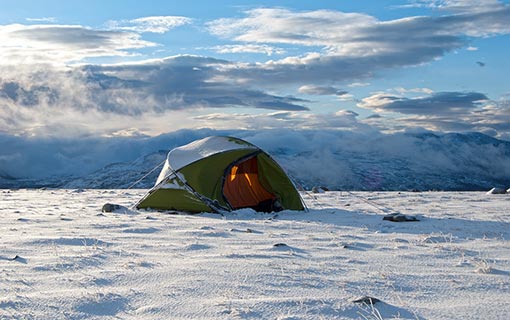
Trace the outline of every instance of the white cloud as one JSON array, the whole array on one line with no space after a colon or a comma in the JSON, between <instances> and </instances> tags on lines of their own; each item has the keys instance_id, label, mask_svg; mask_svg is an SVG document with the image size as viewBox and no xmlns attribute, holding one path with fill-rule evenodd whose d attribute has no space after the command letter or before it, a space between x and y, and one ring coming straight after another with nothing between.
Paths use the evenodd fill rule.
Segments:
<instances>
[{"instance_id":1,"label":"white cloud","mask_svg":"<svg viewBox=\"0 0 510 320\"><path fill-rule=\"evenodd\" d=\"M406 114L433 115L454 115L463 114L479 107L489 99L483 94L475 92L438 92L422 97L410 98L383 93L377 93L363 99L358 105L359 107L373 109L380 112L383 111L396 112Z\"/></svg>"},{"instance_id":2,"label":"white cloud","mask_svg":"<svg viewBox=\"0 0 510 320\"><path fill-rule=\"evenodd\" d=\"M153 33L165 33L177 27L188 24L192 24L192 19L186 17L180 16L151 16L149 17L144 17L130 20L110 21L106 24L110 29L119 30L123 30L132 31L140 33L150 32Z\"/></svg>"},{"instance_id":3,"label":"white cloud","mask_svg":"<svg viewBox=\"0 0 510 320\"><path fill-rule=\"evenodd\" d=\"M42 18L27 18L24 20L31 22L44 22L53 23L57 22L57 19L54 17L44 17Z\"/></svg>"},{"instance_id":4,"label":"white cloud","mask_svg":"<svg viewBox=\"0 0 510 320\"><path fill-rule=\"evenodd\" d=\"M219 36L246 43L294 44L308 47L319 48L320 52L313 52L300 56L291 56L275 61L269 61L263 64L236 66L234 74L245 79L255 78L258 83L315 82L319 79L327 79L341 81L368 78L380 69L419 64L436 59L451 51L466 46L465 36L478 37L510 33L510 11L505 7L497 10L488 12L437 17L410 17L396 20L380 21L370 15L321 10L305 12L295 12L284 9L259 9L247 11L246 17L238 19L219 19L208 24L210 32Z\"/></svg>"},{"instance_id":5,"label":"white cloud","mask_svg":"<svg viewBox=\"0 0 510 320\"><path fill-rule=\"evenodd\" d=\"M294 125L313 124L329 127L359 124L350 116L296 115L298 111L306 111L309 101L286 95L290 84L304 94L335 95L341 99L354 99L337 86L354 81L349 87L369 85L366 81L382 70L424 63L438 58L450 51L465 47L470 37L508 33L508 8L498 7L491 11L428 17L424 16L385 21L363 14L323 10L299 12L283 9L259 9L247 11L244 18L215 20L207 26L215 34L241 43L216 48L225 52L262 52L266 54L280 54L277 44L284 44L286 49L301 45L309 51L300 56L289 56L264 62L246 63L194 56L181 56L164 59L117 65L92 65L56 70L47 64L67 65L95 57L134 55L137 50L158 45L141 38L140 32L163 32L192 21L182 17L148 17L120 22L110 22L117 27L132 30L96 30L81 26L51 25L0 25L0 61L12 63L1 68L0 99L5 107L0 117L1 129L19 132L40 132L58 127L72 116L83 119L83 133L99 122L107 132L123 131L122 123L132 128L130 119L142 119L159 125L155 118L175 112L201 110L201 115L227 108L243 108L242 112L273 110L280 112L260 119ZM398 94L381 94L365 98L359 106L403 114L410 118L417 116L430 117L431 111L437 111L446 121L470 108L468 102L465 106L444 107L437 98L415 97L420 94L433 95L428 88L396 88ZM251 116L241 117L240 126L245 126ZM113 125L97 120L107 115Z\"/></svg>"},{"instance_id":6,"label":"white cloud","mask_svg":"<svg viewBox=\"0 0 510 320\"><path fill-rule=\"evenodd\" d=\"M365 14L323 10L303 12L295 12L290 10L266 8L246 11L246 16L238 19L218 19L207 24L210 32L218 36L248 44L280 44L300 46L313 50L300 56L290 56L277 60L270 60L264 63L251 63L224 65L223 73L234 79L239 79L247 83L262 84L268 87L277 85L313 83L318 86L327 81L330 83L352 81L362 83L384 69L421 64L438 59L448 53L466 46L470 37L486 37L502 34L510 34L510 8L499 6L492 11L488 11L440 16L418 16L386 21L382 21Z\"/></svg>"},{"instance_id":7,"label":"white cloud","mask_svg":"<svg viewBox=\"0 0 510 320\"><path fill-rule=\"evenodd\" d=\"M428 88L412 88L408 89L408 88L399 87L394 89L397 92L401 94L408 93L419 93L432 94L434 91L432 89Z\"/></svg>"},{"instance_id":8,"label":"white cloud","mask_svg":"<svg viewBox=\"0 0 510 320\"><path fill-rule=\"evenodd\" d=\"M277 9L265 8L246 11L247 17L240 19L219 19L208 24L209 29L213 34L242 42L295 44L309 46L334 47L341 43L345 43L349 46L348 40L352 38L350 33L377 22L375 18L367 15L355 13L346 13L334 11L323 10L304 12L294 12L284 9Z\"/></svg>"},{"instance_id":9,"label":"white cloud","mask_svg":"<svg viewBox=\"0 0 510 320\"><path fill-rule=\"evenodd\" d=\"M302 85L298 90L300 93L312 95L331 95L342 96L347 94L348 92L344 90L330 86L324 86L306 85Z\"/></svg>"},{"instance_id":10,"label":"white cloud","mask_svg":"<svg viewBox=\"0 0 510 320\"><path fill-rule=\"evenodd\" d=\"M494 136L505 138L510 130L510 108L507 100L491 101L483 94L475 92L438 92L426 96L409 98L403 95L396 95L379 92L363 99L357 106L364 108L371 109L379 113L392 113L391 118L370 118L367 123L382 129L394 127L396 130L414 127L420 127L435 131L450 132L459 132L474 131L490 133Z\"/></svg>"},{"instance_id":11,"label":"white cloud","mask_svg":"<svg viewBox=\"0 0 510 320\"><path fill-rule=\"evenodd\" d=\"M231 65L229 61L193 56L178 56L142 63L115 65L72 67L62 70L47 66L1 66L0 102L3 107L0 117L0 127L5 132L29 135L83 135L90 134L115 135L117 131L126 134L125 128L138 128L140 133L151 135L180 128L197 128L206 127L230 129L235 128L255 129L272 128L341 128L351 130L374 128L393 131L418 126L443 131L496 130L499 137L510 131L508 109L508 99L490 104L486 95L474 92L433 92L427 88L393 88L398 94L381 92L372 94L359 102L359 107L392 114L390 118L371 119L359 121L356 114L349 112L311 114L306 112L309 101L289 96L281 96L254 89L247 84L233 82L228 70L225 74L222 68ZM306 85L300 87L300 92L308 94L331 94L343 99L354 99L341 89L331 86ZM278 112L263 114L263 110L274 110Z\"/></svg>"},{"instance_id":12,"label":"white cloud","mask_svg":"<svg viewBox=\"0 0 510 320\"><path fill-rule=\"evenodd\" d=\"M340 129L352 131L371 131L371 127L362 123L357 120L358 114L349 110L341 110L334 113L313 113L303 112L281 111L270 113L260 113L256 114L238 113L234 114L228 113L221 113L205 114L193 118L199 121L203 122L204 127L209 127L225 129L230 129L233 127L250 130L283 129L281 128L298 129L302 130L306 129L310 130L320 128L325 130L332 129L336 130Z\"/></svg>"},{"instance_id":13,"label":"white cloud","mask_svg":"<svg viewBox=\"0 0 510 320\"><path fill-rule=\"evenodd\" d=\"M219 36L246 43L278 43L321 47L326 55L347 57L364 56L377 56L397 52L404 52L417 54L419 49L440 49L437 54L463 46L464 42L456 37L464 35L479 36L510 33L510 26L508 22L510 11L508 7L497 5L490 11L479 12L439 17L408 17L395 20L381 21L372 16L364 14L324 10L301 12L295 12L285 9L264 8L246 11L246 17L238 19L218 19L208 24L210 32Z\"/></svg>"},{"instance_id":14,"label":"white cloud","mask_svg":"<svg viewBox=\"0 0 510 320\"><path fill-rule=\"evenodd\" d=\"M366 82L355 82L353 83L347 85L347 86L352 88L359 87L365 87L370 85L370 83Z\"/></svg>"},{"instance_id":15,"label":"white cloud","mask_svg":"<svg viewBox=\"0 0 510 320\"><path fill-rule=\"evenodd\" d=\"M267 45L247 44L245 45L225 45L213 47L212 49L219 53L225 54L226 53L261 53L270 56L274 54L280 55L285 53L285 50Z\"/></svg>"},{"instance_id":16,"label":"white cloud","mask_svg":"<svg viewBox=\"0 0 510 320\"><path fill-rule=\"evenodd\" d=\"M82 62L87 59L102 57L116 57L137 56L136 50L159 45L142 39L140 34L146 32L163 33L179 26L191 23L192 19L176 16L154 16L140 18L127 21L109 21L110 30L100 30L78 25L41 24L29 25L18 24L0 25L0 64L26 64L49 63L56 65L64 65ZM53 22L52 18L29 19L32 22Z\"/></svg>"},{"instance_id":17,"label":"white cloud","mask_svg":"<svg viewBox=\"0 0 510 320\"><path fill-rule=\"evenodd\" d=\"M129 50L155 46L157 44L141 39L139 34L128 32L96 30L77 25L30 25L12 24L0 26L0 64L8 64L12 65L23 64L36 64L47 63L63 65L93 57L120 56L128 56L133 54Z\"/></svg>"},{"instance_id":18,"label":"white cloud","mask_svg":"<svg viewBox=\"0 0 510 320\"><path fill-rule=\"evenodd\" d=\"M172 128L182 127L190 124L186 119L204 110L234 108L296 111L307 111L306 100L288 96L274 95L217 77L217 65L228 64L228 61L192 56L177 56L170 58L137 64L71 67L62 70L48 65L19 67L15 66L0 66L0 103L3 107L0 117L0 126L3 130L20 134L53 134L60 131L59 126L65 131L71 131L67 125L72 122L76 135L85 132L111 132L134 126L138 123L152 124L142 132L153 134L162 130L168 130L168 118L172 119Z\"/></svg>"},{"instance_id":19,"label":"white cloud","mask_svg":"<svg viewBox=\"0 0 510 320\"><path fill-rule=\"evenodd\" d=\"M504 7L505 4L501 1L497 0L415 0L410 3L411 4L399 6L402 7L423 7L441 10L459 12L471 12L488 11Z\"/></svg>"}]
</instances>

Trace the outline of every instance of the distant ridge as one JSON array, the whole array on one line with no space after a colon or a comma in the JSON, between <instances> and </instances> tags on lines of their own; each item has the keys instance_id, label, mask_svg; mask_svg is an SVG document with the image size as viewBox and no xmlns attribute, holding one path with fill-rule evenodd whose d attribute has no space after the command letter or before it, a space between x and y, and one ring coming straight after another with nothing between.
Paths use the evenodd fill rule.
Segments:
<instances>
[{"instance_id":1,"label":"distant ridge","mask_svg":"<svg viewBox=\"0 0 510 320\"><path fill-rule=\"evenodd\" d=\"M318 185L325 186L331 190L385 190L390 191L409 190L422 191L433 190L456 191L486 191L493 187L510 188L510 142L496 139L480 133L456 133L440 134L428 132L370 136L338 131L301 131L285 132L292 143L285 141L273 141L267 137L281 137L281 135L265 132L236 131L232 134L256 143L271 154L286 170L299 186L308 189ZM61 175L43 179L17 179L0 171L0 188L38 188L43 187L116 189L127 188L163 161L169 149L147 153L131 161L121 161L109 164L98 170L81 176ZM149 188L153 186L159 173L158 168L132 188ZM159 140L168 139L170 146L176 146L190 141L180 143L179 137L188 136L180 132L154 138ZM218 132L205 131L204 135L218 134Z\"/></svg>"}]
</instances>

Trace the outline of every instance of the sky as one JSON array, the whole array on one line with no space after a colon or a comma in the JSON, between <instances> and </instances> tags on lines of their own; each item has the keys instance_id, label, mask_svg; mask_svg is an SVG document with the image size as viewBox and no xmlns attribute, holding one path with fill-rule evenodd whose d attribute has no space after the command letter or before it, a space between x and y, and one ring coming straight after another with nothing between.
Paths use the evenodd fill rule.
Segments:
<instances>
[{"instance_id":1,"label":"sky","mask_svg":"<svg viewBox=\"0 0 510 320\"><path fill-rule=\"evenodd\" d=\"M500 139L510 140L510 88L508 78L510 71L510 1L487 0L315 1L72 1L54 0L44 1L0 1L0 134L6 137L69 138L154 136L183 129L209 128L219 130L233 129L260 130L282 128L297 130L340 130L383 133L432 131L439 132L481 132Z\"/></svg>"}]
</instances>

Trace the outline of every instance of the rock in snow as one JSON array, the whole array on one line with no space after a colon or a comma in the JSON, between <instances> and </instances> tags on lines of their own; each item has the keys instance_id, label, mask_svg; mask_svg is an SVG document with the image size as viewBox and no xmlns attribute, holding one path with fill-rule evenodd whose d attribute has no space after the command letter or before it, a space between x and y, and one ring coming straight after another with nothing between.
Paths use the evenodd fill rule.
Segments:
<instances>
[{"instance_id":1,"label":"rock in snow","mask_svg":"<svg viewBox=\"0 0 510 320\"><path fill-rule=\"evenodd\" d=\"M360 296L362 297L358 297L352 300L353 303L360 303L369 305L373 305L378 302L380 302L380 300L376 298L368 296Z\"/></svg>"},{"instance_id":2,"label":"rock in snow","mask_svg":"<svg viewBox=\"0 0 510 320\"><path fill-rule=\"evenodd\" d=\"M400 213L394 213L386 215L382 219L394 222L408 222L421 221L415 216L402 214Z\"/></svg>"},{"instance_id":3,"label":"rock in snow","mask_svg":"<svg viewBox=\"0 0 510 320\"><path fill-rule=\"evenodd\" d=\"M105 203L102 208L102 212L114 212L116 210L120 209L120 206L115 204Z\"/></svg>"}]
</instances>

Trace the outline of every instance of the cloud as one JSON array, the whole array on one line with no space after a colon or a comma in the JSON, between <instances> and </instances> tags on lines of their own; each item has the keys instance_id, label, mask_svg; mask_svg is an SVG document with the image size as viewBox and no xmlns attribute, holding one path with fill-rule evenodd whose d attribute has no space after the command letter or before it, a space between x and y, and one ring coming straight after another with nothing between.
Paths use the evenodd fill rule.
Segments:
<instances>
[{"instance_id":1,"label":"cloud","mask_svg":"<svg viewBox=\"0 0 510 320\"><path fill-rule=\"evenodd\" d=\"M73 128L70 123L83 123L82 132L79 125L75 125L77 135L90 129L94 132L103 130L107 132L120 130L122 125L132 124L136 121L158 124L159 128L150 130L150 132L169 128L162 119L158 123L155 119L165 116L175 120L177 126L186 125L186 121L182 121L177 114L190 116L193 112L215 108L234 108L303 111L309 110L305 105L307 100L294 97L271 94L221 77L217 70L218 66L229 64L228 61L195 56L176 56L170 58L123 65L89 65L77 67L69 67L64 70L49 66L31 67L0 67L0 103L3 107L0 118L3 130L20 133L53 132L60 126L65 129ZM169 114L176 111L175 117ZM187 123L190 127L196 124Z\"/></svg>"},{"instance_id":2,"label":"cloud","mask_svg":"<svg viewBox=\"0 0 510 320\"><path fill-rule=\"evenodd\" d=\"M504 3L498 0L414 0L410 4L399 6L402 7L423 7L441 10L457 12L464 12L485 11L492 10L506 6Z\"/></svg>"},{"instance_id":3,"label":"cloud","mask_svg":"<svg viewBox=\"0 0 510 320\"><path fill-rule=\"evenodd\" d=\"M231 65L230 76L244 80L271 85L290 83L313 83L329 81L357 81L370 78L382 70L425 63L441 57L448 53L466 46L468 37L485 37L510 33L510 8L498 5L489 10L442 16L418 16L392 20L382 21L370 15L327 10L297 12L285 9L264 8L245 11L245 17L239 18L218 19L207 24L208 30L214 35L247 44L300 46L310 51L302 56L289 56L279 60L271 60L264 63Z\"/></svg>"},{"instance_id":4,"label":"cloud","mask_svg":"<svg viewBox=\"0 0 510 320\"><path fill-rule=\"evenodd\" d=\"M321 46L334 45L341 39L345 38L351 31L375 22L375 18L364 14L350 13L323 10L304 12L295 12L285 9L262 8L245 11L247 17L239 19L218 19L207 24L211 33L223 37L243 42L296 44L308 46ZM328 28L323 28L328 25Z\"/></svg>"},{"instance_id":5,"label":"cloud","mask_svg":"<svg viewBox=\"0 0 510 320\"><path fill-rule=\"evenodd\" d=\"M323 10L296 12L285 9L264 8L245 11L246 17L238 19L219 19L208 23L209 31L218 36L246 43L281 43L308 46L314 46L324 48L329 55L354 56L376 55L383 52L412 50L421 47L441 47L444 52L463 44L457 36L474 34L479 36L497 33L509 33L510 27L507 23L510 12L507 6L495 5L487 11L436 17L418 16L386 21L381 21L371 15L356 13L347 13L339 11Z\"/></svg>"},{"instance_id":6,"label":"cloud","mask_svg":"<svg viewBox=\"0 0 510 320\"><path fill-rule=\"evenodd\" d=\"M418 93L433 94L434 92L432 89L428 88L407 88L400 87L393 89L401 94L410 93Z\"/></svg>"},{"instance_id":7,"label":"cloud","mask_svg":"<svg viewBox=\"0 0 510 320\"><path fill-rule=\"evenodd\" d=\"M107 23L108 30L95 29L79 25L40 24L30 25L15 24L5 25L0 25L0 64L29 64L50 63L56 65L66 65L80 63L88 59L102 57L118 57L137 56L136 50L151 47L155 47L160 45L142 39L141 33L151 32L156 33L165 33L172 29L193 22L189 18L177 16L153 16L124 21L111 21ZM31 22L53 22L50 17L40 19L30 19Z\"/></svg>"},{"instance_id":8,"label":"cloud","mask_svg":"<svg viewBox=\"0 0 510 320\"><path fill-rule=\"evenodd\" d=\"M413 127L421 127L432 131L455 132L465 132L476 131L506 139L510 128L510 110L508 100L494 101L489 100L485 94L474 92L442 92L429 94L428 96L411 98L383 93L377 93L363 99L357 106L364 108L371 109L379 113L384 112L393 114L390 119L385 117L380 119L380 126L377 118L371 117L367 123L380 128L388 128L401 129Z\"/></svg>"},{"instance_id":9,"label":"cloud","mask_svg":"<svg viewBox=\"0 0 510 320\"><path fill-rule=\"evenodd\" d=\"M219 53L225 54L226 53L261 53L270 56L274 54L281 55L285 53L285 50L267 45L247 44L245 45L225 45L213 47L212 49Z\"/></svg>"},{"instance_id":10,"label":"cloud","mask_svg":"<svg viewBox=\"0 0 510 320\"><path fill-rule=\"evenodd\" d=\"M152 42L142 40L139 34L131 32L96 30L77 25L28 25L13 24L0 26L0 63L14 65L21 64L34 64L49 63L63 65L92 57L125 56L133 55L129 50L157 46Z\"/></svg>"},{"instance_id":11,"label":"cloud","mask_svg":"<svg viewBox=\"0 0 510 320\"><path fill-rule=\"evenodd\" d=\"M370 85L370 83L364 82L353 82L355 83L348 84L348 87L354 88L357 87L365 87Z\"/></svg>"},{"instance_id":12,"label":"cloud","mask_svg":"<svg viewBox=\"0 0 510 320\"><path fill-rule=\"evenodd\" d=\"M27 18L24 20L31 22L44 22L53 23L57 22L57 19L54 17L44 17L42 18Z\"/></svg>"},{"instance_id":13,"label":"cloud","mask_svg":"<svg viewBox=\"0 0 510 320\"><path fill-rule=\"evenodd\" d=\"M301 104L308 101L294 97L273 95L251 88L222 75L220 69L231 64L227 61L218 59L196 56L176 56L158 60L135 64L103 66L90 66L83 68L88 74L88 78L101 84L103 90L133 89L132 91L154 100L152 104L144 103L144 108L176 110L194 108L206 108L243 107L279 110L309 110Z\"/></svg>"},{"instance_id":14,"label":"cloud","mask_svg":"<svg viewBox=\"0 0 510 320\"><path fill-rule=\"evenodd\" d=\"M98 135L154 134L184 128L241 128L258 130L266 128L327 128L331 129L399 131L407 128L418 127L441 131L479 131L502 137L510 130L509 100L490 101L485 94L474 92L447 92L433 93L428 88L394 89L399 94L385 93L376 93L359 101L358 107L391 114L382 118L371 117L360 121L357 114L350 111L310 114L306 106L310 101L290 96L272 94L253 88L222 73L222 68L231 65L229 61L196 56L176 56L171 58L121 65L92 65L68 68L64 70L42 65L38 70L31 67L1 67L0 90L0 128L5 132L28 135L60 135L83 136L94 134ZM335 87L306 85L301 87L301 93L312 94L339 94L343 91ZM264 109L277 112L264 113ZM340 98L350 96L344 93Z\"/></svg>"},{"instance_id":15,"label":"cloud","mask_svg":"<svg viewBox=\"0 0 510 320\"><path fill-rule=\"evenodd\" d=\"M216 47L220 52L262 52L269 55L281 53L275 44L304 47L310 51L300 56L289 56L281 59L255 63L225 63L217 70L219 75L234 81L269 87L312 83L317 86L329 82L354 81L358 83L375 76L381 70L419 64L437 59L447 53L465 46L468 41L466 36L479 37L510 33L508 21L510 17L509 7L496 6L492 11L488 11L431 17L424 16L382 21L370 15L327 10L297 12L285 9L264 8L246 11L244 18L215 20L206 24L210 33L242 43ZM130 32L118 30L95 30L80 26L38 25L34 26L12 25L0 27L0 39L4 43L0 48L1 61L26 62L48 61L64 63L79 62L91 57L127 56L137 54L135 50L158 45L141 39L140 31L164 32L179 25L190 23L190 19L183 17L163 16L141 18L122 22L114 21L110 22L111 27L129 29Z\"/></svg>"},{"instance_id":16,"label":"cloud","mask_svg":"<svg viewBox=\"0 0 510 320\"><path fill-rule=\"evenodd\" d=\"M133 31L139 33L144 33L148 32L155 33L165 33L177 27L188 24L191 24L193 20L189 18L181 16L150 16L129 20L122 20L118 21L114 20L107 22L107 26L111 29L116 30L122 30Z\"/></svg>"},{"instance_id":17,"label":"cloud","mask_svg":"<svg viewBox=\"0 0 510 320\"><path fill-rule=\"evenodd\" d=\"M342 96L347 94L349 92L330 86L322 86L308 85L304 85L297 90L301 93L313 95L333 95Z\"/></svg>"},{"instance_id":18,"label":"cloud","mask_svg":"<svg viewBox=\"0 0 510 320\"><path fill-rule=\"evenodd\" d=\"M358 105L361 108L373 109L379 112L387 111L405 114L432 115L438 116L441 115L454 115L463 114L481 106L481 102L489 99L483 94L475 92L440 92L431 94L430 96L414 98L409 98L382 93L378 93L363 99Z\"/></svg>"},{"instance_id":19,"label":"cloud","mask_svg":"<svg viewBox=\"0 0 510 320\"><path fill-rule=\"evenodd\" d=\"M218 19L207 24L208 31L238 43L216 48L225 52L260 52L278 55L281 46L295 53L297 48L306 50L301 56L289 56L264 62L246 63L199 56L179 56L113 65L83 65L90 58L134 56L138 50L159 45L141 38L143 32L165 32L175 27L191 23L187 17L147 17L126 21L111 21L111 30L98 30L78 25L22 25L16 24L0 26L0 103L3 109L0 113L0 124L3 131L21 133L69 130L73 117L80 119L74 124L79 133L102 131L109 135L136 126L135 120L161 126L163 116L172 118L176 126L182 125L193 112L200 115L233 113L234 108L242 108L244 113L260 113L267 110L281 112L279 121L322 125L330 127L346 125L347 116L294 117L294 112L307 111L310 101L289 95L289 88L299 88L298 93L313 95L335 95L339 99L355 99L340 87L366 85L368 80L386 69L421 64L439 58L449 52L466 46L471 37L485 37L509 33L509 7L497 5L488 10L429 17L425 16L383 21L369 15L328 10L300 11L268 8L249 10L240 19ZM430 120L433 112L437 112L436 123L444 116L444 124L451 117L459 115L473 117L480 107L469 93L453 93L433 94L425 88L403 89L397 94L374 95L363 100L360 106L394 113L393 120L405 114L409 125L422 121L417 116ZM144 127L143 133L155 131ZM415 97L423 93L430 96ZM486 128L496 128L495 123Z\"/></svg>"},{"instance_id":20,"label":"cloud","mask_svg":"<svg viewBox=\"0 0 510 320\"><path fill-rule=\"evenodd\" d=\"M195 117L193 118L200 121L207 127L229 129L233 127L251 130L294 128L310 130L320 128L324 130L337 130L339 129L353 131L362 131L369 132L375 129L358 121L358 114L349 110L340 110L334 113L325 113L317 114L305 112L281 111L270 113L257 113L259 114L238 113L234 114L220 113L207 114Z\"/></svg>"}]
</instances>

